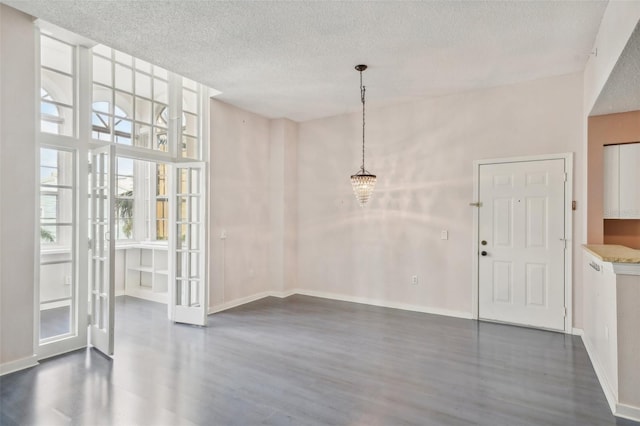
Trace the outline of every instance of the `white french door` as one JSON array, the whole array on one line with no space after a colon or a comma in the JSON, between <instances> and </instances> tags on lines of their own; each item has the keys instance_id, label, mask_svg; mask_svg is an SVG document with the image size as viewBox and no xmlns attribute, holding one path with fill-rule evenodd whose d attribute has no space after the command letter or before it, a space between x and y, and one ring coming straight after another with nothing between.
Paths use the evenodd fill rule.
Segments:
<instances>
[{"instance_id":1,"label":"white french door","mask_svg":"<svg viewBox=\"0 0 640 426\"><path fill-rule=\"evenodd\" d=\"M564 159L537 160L491 164L480 164L479 169L479 198L478 241L478 306L479 318L497 321L557 330L565 329L565 186L566 176Z\"/></svg>"},{"instance_id":2,"label":"white french door","mask_svg":"<svg viewBox=\"0 0 640 426\"><path fill-rule=\"evenodd\" d=\"M90 209L90 260L89 283L89 343L105 354L111 356L114 352L114 327L115 293L114 279L115 275L114 264L115 247L114 222L115 164L115 146L112 145L93 150L91 156Z\"/></svg>"},{"instance_id":3,"label":"white french door","mask_svg":"<svg viewBox=\"0 0 640 426\"><path fill-rule=\"evenodd\" d=\"M171 179L170 202L170 222L169 241L170 247L169 318L176 322L205 326L207 322L208 288L205 271L206 249L205 229L206 221L205 215L206 173L205 163L179 163L174 165Z\"/></svg>"}]
</instances>

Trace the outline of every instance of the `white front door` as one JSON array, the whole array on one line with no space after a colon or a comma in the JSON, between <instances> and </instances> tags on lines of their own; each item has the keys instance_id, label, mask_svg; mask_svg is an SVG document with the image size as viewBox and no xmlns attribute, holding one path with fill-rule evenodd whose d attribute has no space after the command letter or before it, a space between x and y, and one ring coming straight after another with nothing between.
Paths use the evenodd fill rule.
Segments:
<instances>
[{"instance_id":1,"label":"white front door","mask_svg":"<svg viewBox=\"0 0 640 426\"><path fill-rule=\"evenodd\" d=\"M175 165L171 184L170 219L171 229L169 233L170 255L170 291L169 316L172 321L203 326L207 325L208 287L205 271L206 251L205 228L206 220L205 216L206 184L205 163L185 163Z\"/></svg>"},{"instance_id":2,"label":"white front door","mask_svg":"<svg viewBox=\"0 0 640 426\"><path fill-rule=\"evenodd\" d=\"M115 275L114 264L115 246L114 221L115 163L115 146L111 145L91 151L90 216L90 236L91 242L89 288L89 307L90 311L89 322L89 343L105 354L111 356L114 352L114 327L115 293L114 279Z\"/></svg>"},{"instance_id":3,"label":"white front door","mask_svg":"<svg viewBox=\"0 0 640 426\"><path fill-rule=\"evenodd\" d=\"M547 160L489 164L480 164L479 169L479 240L478 250L479 284L478 299L479 318L490 320L564 331L565 317L565 159Z\"/></svg>"}]
</instances>

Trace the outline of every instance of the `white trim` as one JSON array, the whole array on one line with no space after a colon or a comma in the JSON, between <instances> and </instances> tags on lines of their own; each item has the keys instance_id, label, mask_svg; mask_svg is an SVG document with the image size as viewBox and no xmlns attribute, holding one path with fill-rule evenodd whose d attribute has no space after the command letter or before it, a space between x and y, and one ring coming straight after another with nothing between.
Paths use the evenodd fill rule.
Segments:
<instances>
[{"instance_id":1,"label":"white trim","mask_svg":"<svg viewBox=\"0 0 640 426\"><path fill-rule=\"evenodd\" d=\"M284 298L297 294L295 290L286 290L284 291L271 291L269 295L273 297Z\"/></svg>"},{"instance_id":2,"label":"white trim","mask_svg":"<svg viewBox=\"0 0 640 426\"><path fill-rule=\"evenodd\" d=\"M588 355L590 359L595 372L610 408L612 413L616 414L616 407L617 395L607 378L604 370L602 367L594 349L587 336L583 336L582 339Z\"/></svg>"},{"instance_id":3,"label":"white trim","mask_svg":"<svg viewBox=\"0 0 640 426\"><path fill-rule=\"evenodd\" d=\"M573 328L573 290L572 286L573 272L572 266L573 262L573 213L572 209L573 191L573 173L574 153L568 153L537 155L492 159L476 160L473 163L473 202L479 202L479 181L480 165L562 159L565 163L566 180L565 185L565 237L567 242L564 268L565 272L565 302L566 312L564 328L565 333L570 333ZM473 207L475 210L473 215L472 248L472 319L479 319L478 295L479 289L479 265L478 261L479 229L479 207Z\"/></svg>"},{"instance_id":4,"label":"white trim","mask_svg":"<svg viewBox=\"0 0 640 426\"><path fill-rule=\"evenodd\" d=\"M34 354L27 357L12 361L0 364L0 376L22 370L24 369L33 367L39 364L37 360L37 356Z\"/></svg>"},{"instance_id":5,"label":"white trim","mask_svg":"<svg viewBox=\"0 0 640 426\"><path fill-rule=\"evenodd\" d=\"M271 292L265 291L248 296L236 299L217 305L209 307L208 314L212 314L220 312L239 306L262 299L271 296Z\"/></svg>"},{"instance_id":6,"label":"white trim","mask_svg":"<svg viewBox=\"0 0 640 426\"><path fill-rule=\"evenodd\" d=\"M258 293L245 297L236 299L217 305L210 307L207 314L212 314L220 312L239 306L255 301L268 297L286 298L297 293L293 290L289 290L287 291L267 291Z\"/></svg>"},{"instance_id":7,"label":"white trim","mask_svg":"<svg viewBox=\"0 0 640 426\"><path fill-rule=\"evenodd\" d=\"M640 263L611 263L612 269L615 274L622 275L640 275ZM604 262L607 263L609 262Z\"/></svg>"},{"instance_id":8,"label":"white trim","mask_svg":"<svg viewBox=\"0 0 640 426\"><path fill-rule=\"evenodd\" d=\"M295 295L301 295L321 298L383 307L395 309L439 315L467 319L473 319L470 312L456 311L438 308L414 305L396 302L392 302L380 300L334 293L324 292L302 289L293 289L282 291L267 291L226 302L222 304L211 307L208 312L210 314L216 313L259 300L268 297L286 298Z\"/></svg>"},{"instance_id":9,"label":"white trim","mask_svg":"<svg viewBox=\"0 0 640 426\"><path fill-rule=\"evenodd\" d=\"M584 330L579 328L572 328L572 333L570 334L577 336L583 337L584 335Z\"/></svg>"},{"instance_id":10,"label":"white trim","mask_svg":"<svg viewBox=\"0 0 640 426\"><path fill-rule=\"evenodd\" d=\"M334 293L325 292L301 289L297 289L293 291L296 294L322 298L327 299L336 300L382 307L432 314L467 319L472 319L472 315L470 312L456 311L432 307L423 306L380 300Z\"/></svg>"},{"instance_id":11,"label":"white trim","mask_svg":"<svg viewBox=\"0 0 640 426\"><path fill-rule=\"evenodd\" d=\"M640 422L640 408L638 407L630 406L625 404L617 403L616 406L616 410L613 414L618 417Z\"/></svg>"},{"instance_id":12,"label":"white trim","mask_svg":"<svg viewBox=\"0 0 640 426\"><path fill-rule=\"evenodd\" d=\"M637 407L624 404L618 402L617 391L613 389L602 367L594 349L588 338L582 334L582 339L588 355L612 413L615 416L636 421L640 421L640 407ZM573 329L581 332L583 331L579 329Z\"/></svg>"}]
</instances>

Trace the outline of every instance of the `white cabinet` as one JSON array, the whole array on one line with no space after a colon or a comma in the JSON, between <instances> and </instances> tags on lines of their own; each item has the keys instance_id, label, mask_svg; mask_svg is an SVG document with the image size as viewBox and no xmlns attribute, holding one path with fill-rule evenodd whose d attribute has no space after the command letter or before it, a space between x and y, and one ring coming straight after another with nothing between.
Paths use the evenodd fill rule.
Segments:
<instances>
[{"instance_id":1,"label":"white cabinet","mask_svg":"<svg viewBox=\"0 0 640 426\"><path fill-rule=\"evenodd\" d=\"M640 322L640 311L637 304L640 299L640 263L636 262L610 263L595 255L596 252L605 253L620 253L621 246L596 245L587 247L583 255L583 340L593 366L614 414L624 417L632 416L636 417L640 411L640 368L638 368L638 350L640 346L640 334L637 329Z\"/></svg>"},{"instance_id":2,"label":"white cabinet","mask_svg":"<svg viewBox=\"0 0 640 426\"><path fill-rule=\"evenodd\" d=\"M612 145L604 146L604 219L640 219L640 143Z\"/></svg>"},{"instance_id":3,"label":"white cabinet","mask_svg":"<svg viewBox=\"0 0 640 426\"><path fill-rule=\"evenodd\" d=\"M147 245L137 245L126 248L125 263L125 294L128 295L162 303L168 303L168 245L154 244Z\"/></svg>"},{"instance_id":4,"label":"white cabinet","mask_svg":"<svg viewBox=\"0 0 640 426\"><path fill-rule=\"evenodd\" d=\"M620 145L610 145L604 147L604 165L603 169L604 175L604 219L619 218L619 161Z\"/></svg>"}]
</instances>

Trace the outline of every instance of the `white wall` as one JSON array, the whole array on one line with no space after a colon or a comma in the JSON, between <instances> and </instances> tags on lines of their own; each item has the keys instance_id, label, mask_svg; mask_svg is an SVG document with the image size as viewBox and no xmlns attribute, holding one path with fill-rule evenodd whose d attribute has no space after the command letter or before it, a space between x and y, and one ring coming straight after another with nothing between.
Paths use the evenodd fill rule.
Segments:
<instances>
[{"instance_id":1,"label":"white wall","mask_svg":"<svg viewBox=\"0 0 640 426\"><path fill-rule=\"evenodd\" d=\"M295 122L285 119L270 120L270 136L269 140L270 154L270 176L269 183L270 201L270 271L271 289L280 293L295 288L297 284L297 195L298 188L297 181L297 150L298 126Z\"/></svg>"},{"instance_id":2,"label":"white wall","mask_svg":"<svg viewBox=\"0 0 640 426\"><path fill-rule=\"evenodd\" d=\"M0 372L31 364L34 347L34 279L36 212L36 154L35 131L36 127L35 92L35 60L34 55L35 37L31 17L6 6L0 4L0 93L0 277Z\"/></svg>"},{"instance_id":3,"label":"white wall","mask_svg":"<svg viewBox=\"0 0 640 426\"><path fill-rule=\"evenodd\" d=\"M210 308L214 309L218 306L270 290L269 249L270 236L269 149L270 120L211 99L210 168L211 172L210 181ZM219 239L223 229L228 234L225 240Z\"/></svg>"},{"instance_id":4,"label":"white wall","mask_svg":"<svg viewBox=\"0 0 640 426\"><path fill-rule=\"evenodd\" d=\"M531 82L381 108L367 108L367 169L378 176L378 184L372 200L364 209L359 207L352 193L349 177L360 166L361 114L356 113L302 123L299 127L298 168L299 183L298 204L298 265L299 287L309 290L464 314L471 313L472 249L472 161L478 159L569 152L576 152L576 186L578 194L582 192L584 156L582 145L582 74L573 74ZM574 321L581 322L581 283L578 276L574 281ZM579 249L583 217L576 211L574 249ZM449 230L449 241L440 240L440 230ZM419 284L413 287L409 281L412 275L419 275Z\"/></svg>"}]
</instances>

